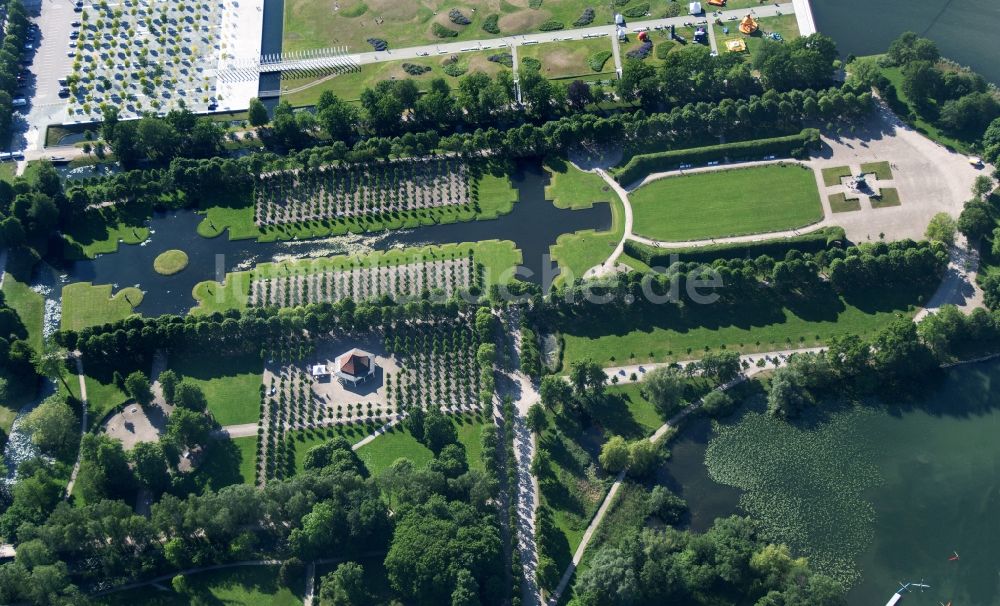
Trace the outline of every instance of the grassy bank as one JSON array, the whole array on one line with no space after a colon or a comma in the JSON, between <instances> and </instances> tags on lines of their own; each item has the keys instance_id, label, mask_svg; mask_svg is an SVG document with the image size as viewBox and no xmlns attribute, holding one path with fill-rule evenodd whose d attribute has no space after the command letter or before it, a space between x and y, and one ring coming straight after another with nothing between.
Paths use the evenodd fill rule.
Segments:
<instances>
[{"instance_id":1,"label":"grassy bank","mask_svg":"<svg viewBox=\"0 0 1000 606\"><path fill-rule=\"evenodd\" d=\"M62 292L62 308L61 329L66 330L79 330L88 326L95 326L118 321L130 316L133 312L133 308L141 303L143 296L142 290L132 287L123 288L112 295L112 285L94 285L88 282L81 282L64 286Z\"/></svg>"}]
</instances>

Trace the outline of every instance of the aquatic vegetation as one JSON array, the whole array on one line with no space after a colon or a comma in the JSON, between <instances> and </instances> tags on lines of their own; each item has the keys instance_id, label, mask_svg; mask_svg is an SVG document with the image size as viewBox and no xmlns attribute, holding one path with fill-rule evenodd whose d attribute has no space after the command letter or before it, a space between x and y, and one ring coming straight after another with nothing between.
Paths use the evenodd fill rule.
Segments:
<instances>
[{"instance_id":1,"label":"aquatic vegetation","mask_svg":"<svg viewBox=\"0 0 1000 606\"><path fill-rule=\"evenodd\" d=\"M881 482L875 461L877 437L869 434L870 421L877 413L863 409L835 413L827 420L808 428L799 427L763 413L749 413L736 424L720 426L708 447L705 460L710 475L715 481L742 489L740 504L751 516L760 520L764 534L772 541L786 543L796 552L807 556L815 569L836 578L848 586L858 581L861 574L854 562L874 537L876 510L866 495L866 491Z\"/></svg>"}]
</instances>

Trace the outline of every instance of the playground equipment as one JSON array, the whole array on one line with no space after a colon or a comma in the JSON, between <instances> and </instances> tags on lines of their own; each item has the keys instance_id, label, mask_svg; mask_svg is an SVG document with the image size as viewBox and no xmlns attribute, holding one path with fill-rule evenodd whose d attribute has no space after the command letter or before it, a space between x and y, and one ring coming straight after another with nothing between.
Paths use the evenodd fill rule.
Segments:
<instances>
[{"instance_id":1,"label":"playground equipment","mask_svg":"<svg viewBox=\"0 0 1000 606\"><path fill-rule=\"evenodd\" d=\"M726 1L728 0L708 0L707 4L714 6L721 7L725 7L726 5Z\"/></svg>"},{"instance_id":2,"label":"playground equipment","mask_svg":"<svg viewBox=\"0 0 1000 606\"><path fill-rule=\"evenodd\" d=\"M758 21L748 14L739 24L739 30L744 34L749 35L755 33L759 28Z\"/></svg>"},{"instance_id":3,"label":"playground equipment","mask_svg":"<svg viewBox=\"0 0 1000 606\"><path fill-rule=\"evenodd\" d=\"M747 50L746 43L741 39L730 39L725 42L725 45L728 52L744 52Z\"/></svg>"},{"instance_id":4,"label":"playground equipment","mask_svg":"<svg viewBox=\"0 0 1000 606\"><path fill-rule=\"evenodd\" d=\"M648 41L649 37L648 32L644 31L643 31L638 34L638 40L644 42Z\"/></svg>"}]
</instances>

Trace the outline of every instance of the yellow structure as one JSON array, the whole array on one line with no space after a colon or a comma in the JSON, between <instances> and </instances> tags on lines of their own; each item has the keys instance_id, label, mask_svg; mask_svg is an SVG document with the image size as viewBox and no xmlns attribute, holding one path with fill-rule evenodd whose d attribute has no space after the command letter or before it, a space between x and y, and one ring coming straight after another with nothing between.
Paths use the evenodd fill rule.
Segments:
<instances>
[{"instance_id":1,"label":"yellow structure","mask_svg":"<svg viewBox=\"0 0 1000 606\"><path fill-rule=\"evenodd\" d=\"M752 16L748 14L739 24L739 30L744 34L748 35L752 34L758 30L759 26L757 21Z\"/></svg>"},{"instance_id":2,"label":"yellow structure","mask_svg":"<svg viewBox=\"0 0 1000 606\"><path fill-rule=\"evenodd\" d=\"M731 39L724 42L728 52L744 52L747 50L746 43L741 39Z\"/></svg>"}]
</instances>

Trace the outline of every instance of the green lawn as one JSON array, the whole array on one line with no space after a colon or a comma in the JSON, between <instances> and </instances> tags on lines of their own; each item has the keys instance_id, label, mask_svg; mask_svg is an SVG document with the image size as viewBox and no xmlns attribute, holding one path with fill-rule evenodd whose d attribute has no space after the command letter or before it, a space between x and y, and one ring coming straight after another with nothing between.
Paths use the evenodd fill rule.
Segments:
<instances>
[{"instance_id":1,"label":"green lawn","mask_svg":"<svg viewBox=\"0 0 1000 606\"><path fill-rule=\"evenodd\" d=\"M105 383L100 379L85 374L85 383L87 391L89 422L90 428L94 427L103 420L106 415L116 407L127 401L129 397L112 381ZM66 378L75 391L77 388L78 378L74 375ZM84 369L86 373L86 360L84 360Z\"/></svg>"},{"instance_id":2,"label":"green lawn","mask_svg":"<svg viewBox=\"0 0 1000 606\"><path fill-rule=\"evenodd\" d=\"M750 168L691 174L661 179L643 186L630 195L634 218L634 230L636 234L663 241L682 241L771 232L798 228L817 222L824 217L814 176L811 170L796 164L777 164Z\"/></svg>"},{"instance_id":3,"label":"green lawn","mask_svg":"<svg viewBox=\"0 0 1000 606\"><path fill-rule=\"evenodd\" d=\"M561 273L555 282L562 283L569 276L580 277L589 269L605 261L620 241L624 232L624 207L616 193L596 174L582 171L568 162L549 162L545 168L551 175L551 180L545 191L545 196L558 208L582 209L592 207L594 203L610 203L612 214L612 225L609 231L584 230L576 233L560 235L550 250L553 258L559 265Z\"/></svg>"},{"instance_id":4,"label":"green lawn","mask_svg":"<svg viewBox=\"0 0 1000 606\"><path fill-rule=\"evenodd\" d=\"M358 449L357 454L365 464L372 476L377 476L399 458L407 458L417 467L422 467L433 459L433 452L421 443L406 429L396 426L392 430L378 437L368 444Z\"/></svg>"},{"instance_id":5,"label":"green lawn","mask_svg":"<svg viewBox=\"0 0 1000 606\"><path fill-rule=\"evenodd\" d=\"M758 50L765 40L764 34L774 32L779 33L786 42L800 37L796 16L792 12L778 16L766 17L758 19L759 27L757 32L749 36L741 33L738 28L739 20L733 21L725 21L722 27L713 23L714 32L720 52L726 52L725 41L732 39L743 39L747 46L747 58L751 57ZM723 32L723 28L728 28L728 34ZM726 10L731 10L727 5Z\"/></svg>"},{"instance_id":6,"label":"green lawn","mask_svg":"<svg viewBox=\"0 0 1000 606\"><path fill-rule=\"evenodd\" d=\"M429 90L431 81L438 78L446 80L453 89L457 89L461 76L453 77L444 71L447 64L455 64L460 67L449 70L464 69L462 76L478 71L493 76L501 71L510 71L507 67L498 62L490 61L488 57L500 54L511 54L506 47L493 50L440 55L432 57L367 64L360 66L358 71L338 75L334 77L288 79L282 81L282 90L292 91L282 95L282 100L286 100L294 106L314 106L322 93L328 90L343 100L358 101L363 90L374 87L379 81L408 79L414 81L420 90ZM419 75L408 74L403 68L404 64L415 65L431 69Z\"/></svg>"},{"instance_id":7,"label":"green lawn","mask_svg":"<svg viewBox=\"0 0 1000 606\"><path fill-rule=\"evenodd\" d=\"M127 591L120 592L94 599L94 603L103 606L131 606L137 604L148 606L178 606L194 604L216 604L230 606L258 606L264 604L271 606L301 606L304 594L304 576L302 586L297 586L292 589L281 587L278 580L278 566L244 566L195 574L187 577L193 588L190 595L180 595L174 592L169 581L160 584L164 590L150 585Z\"/></svg>"},{"instance_id":8,"label":"green lawn","mask_svg":"<svg viewBox=\"0 0 1000 606\"><path fill-rule=\"evenodd\" d=\"M512 2L498 2L494 0L467 0L458 4L444 0L409 0L402 2L395 0L342 0L335 4L313 0L287 0L285 4L283 35L283 48L286 52L344 45L351 52L364 52L373 50L365 39L380 38L388 41L390 49L463 40L488 39L537 31L542 24L553 19L570 29L586 7L592 7L597 11L591 26L605 25L611 22L612 15L610 5L580 0L564 0L545 2L533 9L523 0ZM499 15L499 34L488 33L481 26L491 14ZM459 8L471 24L462 26L451 23L448 14L452 8ZM434 23L457 33L454 37L440 38L431 31Z\"/></svg>"},{"instance_id":9,"label":"green lawn","mask_svg":"<svg viewBox=\"0 0 1000 606\"><path fill-rule=\"evenodd\" d=\"M862 173L869 174L875 173L877 180L889 180L893 179L893 175L889 161L880 161L878 162L874 162L861 164L860 168Z\"/></svg>"},{"instance_id":10,"label":"green lawn","mask_svg":"<svg viewBox=\"0 0 1000 606\"><path fill-rule=\"evenodd\" d=\"M422 225L443 224L476 220L490 220L511 212L518 196L507 175L487 171L476 179L473 188L476 193L476 200L473 204L458 206L454 205L396 213L389 216L370 216L321 222L317 221L269 227L262 232L254 222L252 201L247 200L245 205L233 204L218 204L214 206L205 206L199 211L207 216L197 227L198 234L209 238L218 236L229 229L229 239L243 239L256 238L260 241L267 242L315 238L374 231L417 228Z\"/></svg>"},{"instance_id":11,"label":"green lawn","mask_svg":"<svg viewBox=\"0 0 1000 606\"><path fill-rule=\"evenodd\" d=\"M851 176L851 169L847 166L839 166L837 167L833 167L825 168L821 170L824 183L825 186L829 187L839 185L841 184L841 178Z\"/></svg>"},{"instance_id":12,"label":"green lawn","mask_svg":"<svg viewBox=\"0 0 1000 606\"><path fill-rule=\"evenodd\" d=\"M16 176L17 163L12 161L7 162L0 162L0 181L4 181L8 183L12 183Z\"/></svg>"},{"instance_id":13,"label":"green lawn","mask_svg":"<svg viewBox=\"0 0 1000 606\"><path fill-rule=\"evenodd\" d=\"M91 211L84 214L82 219L73 220L67 228L64 237L67 242L67 257L76 259L93 258L98 255L116 252L120 243L137 244L146 240L149 236L149 230L146 224L148 217L138 217L117 221L113 224L108 224L100 213Z\"/></svg>"},{"instance_id":14,"label":"green lawn","mask_svg":"<svg viewBox=\"0 0 1000 606\"><path fill-rule=\"evenodd\" d=\"M209 409L221 425L230 425L256 422L259 417L260 395L260 387L262 383L263 364L257 355L230 356L220 356L213 351L179 353L171 355L169 365L183 380L194 384L201 388L205 394Z\"/></svg>"},{"instance_id":15,"label":"green lawn","mask_svg":"<svg viewBox=\"0 0 1000 606\"><path fill-rule=\"evenodd\" d=\"M231 439L232 443L236 445L241 455L241 459L239 470L244 484L254 484L256 479L256 458L257 436L244 437Z\"/></svg>"},{"instance_id":16,"label":"green lawn","mask_svg":"<svg viewBox=\"0 0 1000 606\"><path fill-rule=\"evenodd\" d=\"M860 210L861 208L860 200L857 198L847 199L845 193L836 193L829 196L828 197L831 209L833 213L851 212Z\"/></svg>"},{"instance_id":17,"label":"green lawn","mask_svg":"<svg viewBox=\"0 0 1000 606\"><path fill-rule=\"evenodd\" d=\"M230 309L245 309L248 300L251 277L254 273L265 276L281 275L293 270L308 273L364 267L394 265L417 262L437 257L461 256L473 251L475 262L481 264L487 289L493 284L509 282L513 275L509 270L522 262L521 252L509 241L488 240L480 242L397 249L378 251L359 256L341 255L316 259L284 261L257 265L252 272L248 271L228 273L222 285L214 281L204 281L195 286L192 294L199 304L191 310L195 314L207 314Z\"/></svg>"},{"instance_id":18,"label":"green lawn","mask_svg":"<svg viewBox=\"0 0 1000 606\"><path fill-rule=\"evenodd\" d=\"M28 333L28 341L36 352L41 352L43 345L44 297L31 289L27 283L19 281L13 274L7 273L4 278L2 291L4 296L6 305L13 309L17 314Z\"/></svg>"},{"instance_id":19,"label":"green lawn","mask_svg":"<svg viewBox=\"0 0 1000 606\"><path fill-rule=\"evenodd\" d=\"M641 395L641 384L637 382L619 385L612 385L606 390L611 394L620 395L626 403L629 417L643 430L643 435L652 435L664 422L652 404Z\"/></svg>"},{"instance_id":20,"label":"green lawn","mask_svg":"<svg viewBox=\"0 0 1000 606\"><path fill-rule=\"evenodd\" d=\"M563 328L562 334L565 340L564 368L569 368L574 362L590 359L606 367L638 362L683 360L698 357L704 351L725 348L745 353L765 352L795 347L809 347L823 344L832 336L849 334L872 335L898 312L912 317L917 294L897 292L872 292L867 294L869 301L853 304L831 294L817 301L797 304L795 309L775 309L772 304L748 302L747 306L727 311L713 309L712 305L690 306L687 315L678 318L675 313L661 317L648 313L620 320L577 322Z\"/></svg>"},{"instance_id":21,"label":"green lawn","mask_svg":"<svg viewBox=\"0 0 1000 606\"><path fill-rule=\"evenodd\" d=\"M870 199L872 207L876 209L902 205L898 192L897 188L882 188L880 192L881 194L881 199Z\"/></svg>"},{"instance_id":22,"label":"green lawn","mask_svg":"<svg viewBox=\"0 0 1000 606\"><path fill-rule=\"evenodd\" d=\"M525 70L524 58L541 61L540 73L548 79L568 79L580 76L591 76L597 73L607 74L616 72L613 58L607 60L600 72L594 72L587 60L596 53L603 51L611 52L613 44L609 36L594 39L552 42L518 47L518 56L522 63L520 69Z\"/></svg>"},{"instance_id":23,"label":"green lawn","mask_svg":"<svg viewBox=\"0 0 1000 606\"><path fill-rule=\"evenodd\" d=\"M132 287L127 287L120 290L112 296L112 285L93 285L87 281L66 285L62 290L62 309L61 326L63 330L79 330L88 326L95 326L120 320L132 315L134 307L141 303L143 296L142 290Z\"/></svg>"}]
</instances>

